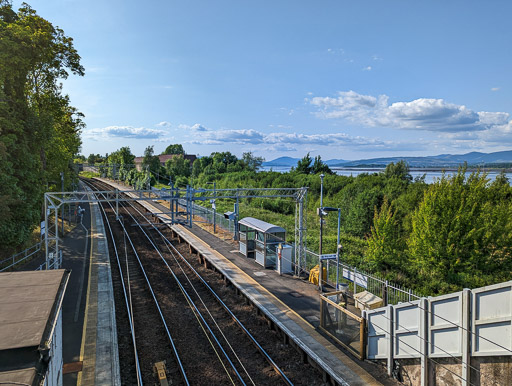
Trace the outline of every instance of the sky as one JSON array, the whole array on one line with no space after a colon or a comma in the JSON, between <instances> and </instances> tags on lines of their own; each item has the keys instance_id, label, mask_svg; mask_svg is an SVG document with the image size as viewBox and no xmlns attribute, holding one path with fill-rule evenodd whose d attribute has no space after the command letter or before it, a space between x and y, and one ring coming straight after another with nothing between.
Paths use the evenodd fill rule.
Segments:
<instances>
[{"instance_id":1,"label":"sky","mask_svg":"<svg viewBox=\"0 0 512 386\"><path fill-rule=\"evenodd\" d=\"M128 145L137 157L150 145L158 155L171 143L181 143L187 153L203 156L216 151L229 151L238 156L248 151L269 161L282 156L301 157L308 153L321 156L323 160L340 159L350 160L392 156L419 156L512 150L512 30L510 26L512 1L438 0L427 1L389 0L346 1L342 0L205 1L57 0L26 0L37 12L73 38L86 72L85 77L71 76L64 82L64 92L69 94L72 105L85 114L86 127L82 133L82 154L106 154ZM22 2L13 1L17 9Z\"/></svg>"}]
</instances>

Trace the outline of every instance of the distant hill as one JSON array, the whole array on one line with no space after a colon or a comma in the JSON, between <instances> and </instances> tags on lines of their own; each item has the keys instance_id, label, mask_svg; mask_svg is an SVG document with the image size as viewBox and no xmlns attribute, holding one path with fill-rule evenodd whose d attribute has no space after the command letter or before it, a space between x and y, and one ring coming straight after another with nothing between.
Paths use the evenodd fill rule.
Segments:
<instances>
[{"instance_id":1,"label":"distant hill","mask_svg":"<svg viewBox=\"0 0 512 386\"><path fill-rule=\"evenodd\" d=\"M391 162L397 162L401 160L407 161L410 167L456 167L466 162L471 166L490 164L512 163L512 151L502 151L490 153L472 152L458 155L444 154L434 156L418 157L387 157L367 159L348 161L340 159L333 159L324 162L330 167L380 167L384 167ZM271 167L288 167L295 166L300 158L285 157L281 157L272 161L264 162L262 166Z\"/></svg>"},{"instance_id":2,"label":"distant hill","mask_svg":"<svg viewBox=\"0 0 512 386\"><path fill-rule=\"evenodd\" d=\"M269 167L287 167L296 166L297 163L299 159L298 158L284 157L280 157L278 158L267 162L263 162L262 166Z\"/></svg>"},{"instance_id":3,"label":"distant hill","mask_svg":"<svg viewBox=\"0 0 512 386\"><path fill-rule=\"evenodd\" d=\"M271 161L265 162L262 165L265 167L289 167L296 166L298 161L300 160L300 158L284 157L280 157ZM331 166L336 164L337 165L348 161L340 159L334 159L330 160L324 161L327 165Z\"/></svg>"}]
</instances>

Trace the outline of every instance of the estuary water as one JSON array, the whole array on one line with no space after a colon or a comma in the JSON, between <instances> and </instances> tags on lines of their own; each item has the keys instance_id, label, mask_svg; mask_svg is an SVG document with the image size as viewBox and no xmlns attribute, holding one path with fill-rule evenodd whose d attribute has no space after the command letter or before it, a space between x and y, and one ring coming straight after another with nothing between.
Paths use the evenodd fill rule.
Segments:
<instances>
[{"instance_id":1,"label":"estuary water","mask_svg":"<svg viewBox=\"0 0 512 386\"><path fill-rule=\"evenodd\" d=\"M384 168L331 168L336 174L346 176L356 176L363 173L369 173L367 174L378 173L384 171ZM441 169L437 170L431 169L413 169L409 172L413 178L420 177L425 174L425 183L433 183L437 179L441 178L443 173ZM268 171L272 170L278 172L286 172L290 171L291 167L261 167L260 170L264 171ZM488 177L491 181L494 180L499 173L499 171L492 170L487 173ZM507 178L512 182L512 173L506 173ZM457 171L452 170L447 170L445 174L450 175ZM471 171L466 173L467 177L473 172Z\"/></svg>"}]
</instances>

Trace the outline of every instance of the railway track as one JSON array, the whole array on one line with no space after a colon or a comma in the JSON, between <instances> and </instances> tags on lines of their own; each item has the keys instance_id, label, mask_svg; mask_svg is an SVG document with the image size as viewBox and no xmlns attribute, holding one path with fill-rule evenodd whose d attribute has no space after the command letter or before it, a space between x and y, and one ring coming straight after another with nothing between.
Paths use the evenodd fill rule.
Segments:
<instances>
[{"instance_id":1,"label":"railway track","mask_svg":"<svg viewBox=\"0 0 512 386\"><path fill-rule=\"evenodd\" d=\"M116 315L117 323L124 327L122 333L118 335L120 355L125 359L121 363L122 385L132 385L155 384L155 363L174 363L173 368L177 371L170 371L165 374L171 384L189 384L188 380L180 362L179 356L176 355L174 343L169 331L166 327L166 322L157 299L132 241L124 225L123 219L112 218L113 206L105 203L102 207L102 212L108 229L107 234L109 238L109 253L112 266L117 268L112 270L116 307ZM93 184L87 184L94 189Z\"/></svg>"},{"instance_id":2,"label":"railway track","mask_svg":"<svg viewBox=\"0 0 512 386\"><path fill-rule=\"evenodd\" d=\"M301 376L305 370L299 356L290 348L276 340L264 327L265 323L253 314L251 327L245 327L230 307L247 320L247 312L238 310L239 305L221 289L218 295L210 284L215 280L209 275L204 279L195 259L186 258L182 247L171 242L168 228L153 226L143 210L136 205L119 205L120 221L116 221L114 208L105 203L104 210L106 221L111 224L111 262L117 269L114 276L117 309L122 303L124 311L117 312L117 318L128 320L129 334L119 334L124 341L119 343L131 354L122 369L123 384L154 384L156 379L153 370L155 363L165 361L167 369L166 375L173 384L291 384L294 377L294 383L321 384L320 379ZM112 189L95 181L94 186L102 190ZM250 330L258 330L258 339L251 334ZM287 372L278 366L278 362L284 363ZM271 355L264 346L271 347Z\"/></svg>"}]
</instances>

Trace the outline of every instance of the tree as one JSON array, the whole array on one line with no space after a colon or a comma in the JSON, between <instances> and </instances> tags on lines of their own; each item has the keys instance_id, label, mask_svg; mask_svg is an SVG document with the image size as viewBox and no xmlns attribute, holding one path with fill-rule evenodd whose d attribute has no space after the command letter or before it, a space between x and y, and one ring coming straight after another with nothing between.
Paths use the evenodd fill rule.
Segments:
<instances>
[{"instance_id":1,"label":"tree","mask_svg":"<svg viewBox=\"0 0 512 386\"><path fill-rule=\"evenodd\" d=\"M394 216L391 205L386 197L379 211L375 206L375 211L373 225L371 229L371 233L367 241L368 246L365 257L370 266L373 271L388 271L392 270L401 271L403 268L403 257L405 246L404 240L400 233L399 225Z\"/></svg>"},{"instance_id":2,"label":"tree","mask_svg":"<svg viewBox=\"0 0 512 386\"><path fill-rule=\"evenodd\" d=\"M114 152L113 152L107 157L108 171L109 176L125 180L129 171L134 168L135 168L134 161L135 156L131 152L129 147L125 146Z\"/></svg>"},{"instance_id":3,"label":"tree","mask_svg":"<svg viewBox=\"0 0 512 386\"><path fill-rule=\"evenodd\" d=\"M191 174L191 166L189 160L185 159L182 155L176 155L170 159L166 161L165 166L166 173L171 176L175 181L177 177L184 177L188 178Z\"/></svg>"},{"instance_id":4,"label":"tree","mask_svg":"<svg viewBox=\"0 0 512 386\"><path fill-rule=\"evenodd\" d=\"M328 165L323 162L320 155L317 155L314 160L314 161L311 172L313 174L321 174L319 173L328 174L334 174L334 172L330 169Z\"/></svg>"},{"instance_id":5,"label":"tree","mask_svg":"<svg viewBox=\"0 0 512 386\"><path fill-rule=\"evenodd\" d=\"M0 0L0 188L1 205L0 238L4 252L24 242L40 219L42 194L46 190L60 189L60 172L64 172L66 184L70 184L75 176L72 162L80 147L80 131L83 126L81 114L71 105L68 97L62 94L61 80L68 78L69 72L83 76L84 70L80 63L80 57L74 48L72 39L64 35L63 31L39 16L30 6L23 4L17 14L8 0Z\"/></svg>"},{"instance_id":6,"label":"tree","mask_svg":"<svg viewBox=\"0 0 512 386\"><path fill-rule=\"evenodd\" d=\"M244 152L242 156L242 160L244 168L244 169L252 171L257 171L261 166L264 161L264 157L258 157L254 156L252 152Z\"/></svg>"},{"instance_id":7,"label":"tree","mask_svg":"<svg viewBox=\"0 0 512 386\"><path fill-rule=\"evenodd\" d=\"M145 148L143 160L142 163L142 167L143 171L147 170L152 173L160 173L161 166L160 161L158 156L153 155L154 151L153 146L149 146Z\"/></svg>"},{"instance_id":8,"label":"tree","mask_svg":"<svg viewBox=\"0 0 512 386\"><path fill-rule=\"evenodd\" d=\"M307 155L297 162L297 166L295 169L296 172L303 174L311 174L312 170L313 170L311 165L312 161L312 157L311 159L310 154L308 151Z\"/></svg>"},{"instance_id":9,"label":"tree","mask_svg":"<svg viewBox=\"0 0 512 386\"><path fill-rule=\"evenodd\" d=\"M391 162L388 164L383 172L386 178L395 178L409 182L411 182L413 178L410 174L410 169L408 164L405 160L401 160L396 163Z\"/></svg>"},{"instance_id":10,"label":"tree","mask_svg":"<svg viewBox=\"0 0 512 386\"><path fill-rule=\"evenodd\" d=\"M103 157L99 154L97 154L91 153L87 158L87 163L92 165L98 163L100 163L104 161Z\"/></svg>"},{"instance_id":11,"label":"tree","mask_svg":"<svg viewBox=\"0 0 512 386\"><path fill-rule=\"evenodd\" d=\"M494 188L485 175L478 172L472 173L469 177L465 177L466 167L449 177L445 176L430 186L425 193L423 200L412 216L412 231L407 242L409 255L417 270L418 277L428 283L432 291L441 292L458 289L464 286L478 286L492 283L504 275L509 277L512 270L512 224L509 219L512 214L512 204L510 198L510 187L503 189L499 181Z\"/></svg>"},{"instance_id":12,"label":"tree","mask_svg":"<svg viewBox=\"0 0 512 386\"><path fill-rule=\"evenodd\" d=\"M180 144L172 144L168 146L167 147L162 154L163 155L176 155L180 154L184 156L185 152L182 145Z\"/></svg>"}]
</instances>

